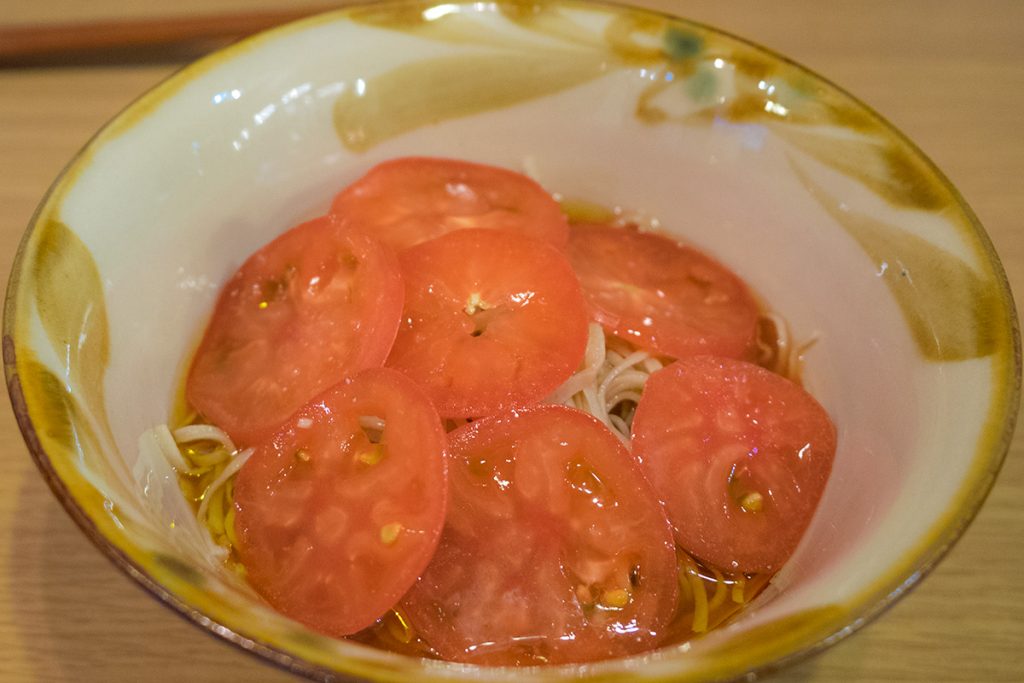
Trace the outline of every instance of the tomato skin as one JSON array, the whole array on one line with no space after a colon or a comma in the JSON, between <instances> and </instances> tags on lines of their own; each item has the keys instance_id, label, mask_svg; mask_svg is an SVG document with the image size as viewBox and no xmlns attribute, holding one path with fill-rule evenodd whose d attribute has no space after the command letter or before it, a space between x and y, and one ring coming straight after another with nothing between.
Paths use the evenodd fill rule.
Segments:
<instances>
[{"instance_id":1,"label":"tomato skin","mask_svg":"<svg viewBox=\"0 0 1024 683\"><path fill-rule=\"evenodd\" d=\"M810 522L829 477L837 443L836 429L823 407L801 387L761 367L733 359L707 357L683 359L653 374L646 384L633 421L633 452L640 458L669 515L679 545L708 563L728 571L775 572L789 558Z\"/></svg>"},{"instance_id":2,"label":"tomato skin","mask_svg":"<svg viewBox=\"0 0 1024 683\"><path fill-rule=\"evenodd\" d=\"M376 367L345 380L303 407L273 438L259 444L236 478L235 493L237 550L251 584L276 610L326 635L345 636L367 627L395 605L425 568L436 548L444 520L447 501L447 462L444 456L446 438L439 418L425 394L398 372ZM374 446L359 425L360 416L380 417L386 422L379 446Z\"/></svg>"},{"instance_id":3,"label":"tomato skin","mask_svg":"<svg viewBox=\"0 0 1024 683\"><path fill-rule=\"evenodd\" d=\"M292 228L253 254L226 283L192 363L186 385L186 398L206 419L222 428L243 446L265 437L310 399L348 375L383 364L398 330L404 293L397 259L389 249L359 232L347 229L330 217L321 217Z\"/></svg>"},{"instance_id":4,"label":"tomato skin","mask_svg":"<svg viewBox=\"0 0 1024 683\"><path fill-rule=\"evenodd\" d=\"M674 547L668 521L640 467L616 437L591 415L564 406L540 405L472 422L449 434L450 506L442 539L434 558L401 605L419 634L446 659L488 665L522 665L589 661L651 649L675 613L678 588ZM623 600L618 609L606 605L618 589Z\"/></svg>"},{"instance_id":5,"label":"tomato skin","mask_svg":"<svg viewBox=\"0 0 1024 683\"><path fill-rule=\"evenodd\" d=\"M442 158L408 157L382 162L335 197L331 212L397 250L404 249L458 229L481 228L510 230L563 247L568 239L568 224L557 203L539 184L524 175L498 167Z\"/></svg>"},{"instance_id":6,"label":"tomato skin","mask_svg":"<svg viewBox=\"0 0 1024 683\"><path fill-rule=\"evenodd\" d=\"M588 334L585 304L577 279L564 255L548 244L502 230L478 229L456 231L399 253L406 290L406 303L402 322L387 365L405 373L425 388L443 417L478 417L541 400L573 374L583 358Z\"/></svg>"},{"instance_id":7,"label":"tomato skin","mask_svg":"<svg viewBox=\"0 0 1024 683\"><path fill-rule=\"evenodd\" d=\"M592 318L610 332L643 347L674 358L708 354L751 360L756 350L755 334L760 309L744 283L732 272L700 252L657 234L600 224L572 224L568 253L587 298Z\"/></svg>"}]
</instances>

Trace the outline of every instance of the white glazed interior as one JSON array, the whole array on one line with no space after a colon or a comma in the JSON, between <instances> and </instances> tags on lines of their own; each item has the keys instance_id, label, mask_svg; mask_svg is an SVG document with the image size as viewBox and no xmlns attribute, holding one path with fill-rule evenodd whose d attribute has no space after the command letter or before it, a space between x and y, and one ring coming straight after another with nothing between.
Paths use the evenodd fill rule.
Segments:
<instances>
[{"instance_id":1,"label":"white glazed interior","mask_svg":"<svg viewBox=\"0 0 1024 683\"><path fill-rule=\"evenodd\" d=\"M880 267L802 185L779 138L764 126L719 121L710 126L648 125L634 117L635 102L648 77L639 68L622 70L557 94L493 111L431 125L396 137L360 155L343 148L332 124L332 107L338 94L401 63L460 47L441 45L398 32L358 26L341 18L282 33L177 78L187 81L123 133L102 140L64 196L59 216L91 250L103 279L109 316L111 351L105 386L110 423L122 456L131 460L140 433L167 420L185 363L224 280L253 250L299 220L325 211L334 193L382 159L406 155L439 155L531 170L551 192L655 215L665 229L706 250L738 272L767 303L789 321L798 340L819 339L807 356L806 384L831 413L839 429L839 450L829 486L813 523L798 552L754 608L728 626L692 644L688 660L669 662L671 671L684 671L704 653L760 624L819 607L854 602L906 559L950 508L971 465L993 399L993 357L943 363L923 359L890 290L877 274ZM858 182L809 158L801 160L822 187L852 210L898 224L955 253L979 270L987 267L978 249L942 215L895 208ZM58 364L37 324L31 337L44 363Z\"/></svg>"}]
</instances>

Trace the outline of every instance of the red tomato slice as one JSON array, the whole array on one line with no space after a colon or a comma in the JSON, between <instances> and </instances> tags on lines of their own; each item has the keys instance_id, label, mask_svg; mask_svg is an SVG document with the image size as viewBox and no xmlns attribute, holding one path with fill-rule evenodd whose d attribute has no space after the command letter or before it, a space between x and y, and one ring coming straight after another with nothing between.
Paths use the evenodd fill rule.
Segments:
<instances>
[{"instance_id":1,"label":"red tomato slice","mask_svg":"<svg viewBox=\"0 0 1024 683\"><path fill-rule=\"evenodd\" d=\"M225 285L191 367L186 386L187 399L196 410L244 445L268 434L313 397L348 375L363 369L383 365L398 329L404 293L397 261L388 248L355 231L344 229L331 217L322 217L290 229L251 256Z\"/></svg>"},{"instance_id":2,"label":"red tomato slice","mask_svg":"<svg viewBox=\"0 0 1024 683\"><path fill-rule=\"evenodd\" d=\"M393 247L400 250L455 230L469 228L493 228L510 230L563 247L568 239L567 222L557 203L542 187L524 175L500 168L461 161L435 158L401 158L379 164L335 197L331 212Z\"/></svg>"},{"instance_id":3,"label":"red tomato slice","mask_svg":"<svg viewBox=\"0 0 1024 683\"><path fill-rule=\"evenodd\" d=\"M707 562L724 570L746 572L777 571L792 553L808 525L828 480L836 448L836 429L822 406L798 385L761 367L733 359L697 357L679 361L652 375L646 385L632 424L634 453L639 457L665 506L680 546Z\"/></svg>"},{"instance_id":4,"label":"red tomato slice","mask_svg":"<svg viewBox=\"0 0 1024 683\"><path fill-rule=\"evenodd\" d=\"M564 255L552 246L508 231L478 229L453 232L399 253L406 290L405 316L386 365L400 370L424 386L443 417L477 417L541 400L570 376L582 361L588 334L585 304L577 279Z\"/></svg>"},{"instance_id":5,"label":"red tomato slice","mask_svg":"<svg viewBox=\"0 0 1024 683\"><path fill-rule=\"evenodd\" d=\"M447 494L445 449L446 439L438 416L429 400L411 381L395 371L379 368L365 371L331 388L294 415L277 435L262 444L240 470L235 487L237 550L252 586L278 611L330 636L345 636L368 626L396 604L426 567L437 546L444 520ZM384 425L379 438L360 419L381 418Z\"/></svg>"},{"instance_id":6,"label":"red tomato slice","mask_svg":"<svg viewBox=\"0 0 1024 683\"><path fill-rule=\"evenodd\" d=\"M574 224L570 232L569 254L591 308L592 318L607 330L640 346L677 358L703 354L749 359L754 354L756 328L759 312L756 302L742 281L726 268L699 252L660 235L604 225Z\"/></svg>"},{"instance_id":7,"label":"red tomato slice","mask_svg":"<svg viewBox=\"0 0 1024 683\"><path fill-rule=\"evenodd\" d=\"M635 653L653 647L676 610L677 589L676 560L669 523L638 463L605 427L588 414L563 406L543 405L475 421L449 434L449 508L442 539L433 559L402 605L418 633L446 659L488 665L521 665L588 661Z\"/></svg>"}]
</instances>

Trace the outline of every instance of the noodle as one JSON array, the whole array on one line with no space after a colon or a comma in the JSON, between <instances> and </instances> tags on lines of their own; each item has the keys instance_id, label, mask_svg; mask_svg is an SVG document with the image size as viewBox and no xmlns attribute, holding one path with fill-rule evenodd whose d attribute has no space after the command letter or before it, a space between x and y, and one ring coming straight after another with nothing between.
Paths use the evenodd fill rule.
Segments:
<instances>
[{"instance_id":1,"label":"noodle","mask_svg":"<svg viewBox=\"0 0 1024 683\"><path fill-rule=\"evenodd\" d=\"M252 447L238 452L230 437L216 426L205 424L187 424L172 431L165 425L160 425L152 430L161 452L177 473L183 488L189 495L194 506L196 519L206 528L215 544L232 550L237 542L234 526L235 511L233 503L234 478L254 451Z\"/></svg>"},{"instance_id":2,"label":"noodle","mask_svg":"<svg viewBox=\"0 0 1024 683\"><path fill-rule=\"evenodd\" d=\"M414 634L413 630L407 619L399 608L393 608L385 617L385 624L389 635L402 644L408 644L413 640Z\"/></svg>"},{"instance_id":3,"label":"noodle","mask_svg":"<svg viewBox=\"0 0 1024 683\"><path fill-rule=\"evenodd\" d=\"M229 451L235 451L236 447L228 435L222 430L215 426L202 424L190 424L174 430L173 437L178 444L201 441L209 441L218 443Z\"/></svg>"},{"instance_id":4,"label":"noodle","mask_svg":"<svg viewBox=\"0 0 1024 683\"><path fill-rule=\"evenodd\" d=\"M606 357L605 337L602 329L598 323L590 323L588 330L588 338L581 369L564 382L548 399L551 403L571 405L573 397L581 393L587 387L595 384L598 371Z\"/></svg>"},{"instance_id":5,"label":"noodle","mask_svg":"<svg viewBox=\"0 0 1024 683\"><path fill-rule=\"evenodd\" d=\"M235 506L231 505L224 519L225 534L231 548L235 548L237 545L237 538L234 525L236 512Z\"/></svg>"},{"instance_id":6,"label":"noodle","mask_svg":"<svg viewBox=\"0 0 1024 683\"><path fill-rule=\"evenodd\" d=\"M609 414L608 418L613 427L614 431L618 433L625 434L630 432L630 426L623 417L613 414Z\"/></svg>"},{"instance_id":7,"label":"noodle","mask_svg":"<svg viewBox=\"0 0 1024 683\"><path fill-rule=\"evenodd\" d=\"M687 564L684 570L686 579L692 588L694 600L694 609L691 628L694 633L702 633L708 631L709 605L706 590L697 568L691 559Z\"/></svg>"},{"instance_id":8,"label":"noodle","mask_svg":"<svg viewBox=\"0 0 1024 683\"><path fill-rule=\"evenodd\" d=\"M694 600L693 588L687 578L688 574L687 566L690 561L689 557L683 553L677 553L677 562L678 582L685 601L689 602Z\"/></svg>"},{"instance_id":9,"label":"noodle","mask_svg":"<svg viewBox=\"0 0 1024 683\"><path fill-rule=\"evenodd\" d=\"M727 591L724 577L718 570L712 567L711 569L714 575L716 585L714 594L708 605L709 611L713 611L725 602L727 595Z\"/></svg>"},{"instance_id":10,"label":"noodle","mask_svg":"<svg viewBox=\"0 0 1024 683\"><path fill-rule=\"evenodd\" d=\"M566 405L586 411L602 422L625 444L629 445L632 417L646 381L652 373L664 366L648 352L634 349L626 342L613 337L607 337L600 325L591 322L586 349L581 368L549 396L546 402Z\"/></svg>"},{"instance_id":11,"label":"noodle","mask_svg":"<svg viewBox=\"0 0 1024 683\"><path fill-rule=\"evenodd\" d=\"M774 313L762 313L758 321L757 328L756 342L758 349L757 363L763 367L796 383L801 384L805 352L818 341L817 335L813 335L806 341L799 344L794 343L791 331L785 319Z\"/></svg>"},{"instance_id":12,"label":"noodle","mask_svg":"<svg viewBox=\"0 0 1024 683\"><path fill-rule=\"evenodd\" d=\"M731 592L731 597L734 603L741 604L745 603L745 578L741 577L734 580Z\"/></svg>"},{"instance_id":13,"label":"noodle","mask_svg":"<svg viewBox=\"0 0 1024 683\"><path fill-rule=\"evenodd\" d=\"M638 351L617 362L606 375L599 385L598 394L599 399L603 400L610 384L621 374L632 366L639 363L647 358L650 355L643 351ZM645 375L641 381L646 381Z\"/></svg>"},{"instance_id":14,"label":"noodle","mask_svg":"<svg viewBox=\"0 0 1024 683\"><path fill-rule=\"evenodd\" d=\"M211 495L233 477L255 451L252 447L233 455L231 460L216 479L212 482L202 496L202 501L196 515L201 521L206 519L206 511L209 506Z\"/></svg>"},{"instance_id":15,"label":"noodle","mask_svg":"<svg viewBox=\"0 0 1024 683\"><path fill-rule=\"evenodd\" d=\"M166 425L160 425L153 429L153 433L156 442L161 452L171 465L174 468L179 471L186 471L189 467L182 455L170 431Z\"/></svg>"}]
</instances>

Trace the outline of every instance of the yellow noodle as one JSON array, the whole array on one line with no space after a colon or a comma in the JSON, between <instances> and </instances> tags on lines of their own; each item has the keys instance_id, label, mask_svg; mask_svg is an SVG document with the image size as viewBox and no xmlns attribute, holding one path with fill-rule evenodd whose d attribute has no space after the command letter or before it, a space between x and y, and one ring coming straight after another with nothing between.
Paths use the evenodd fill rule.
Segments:
<instances>
[{"instance_id":1,"label":"yellow noodle","mask_svg":"<svg viewBox=\"0 0 1024 683\"><path fill-rule=\"evenodd\" d=\"M723 604L727 596L727 591L723 575L716 569L712 568L711 570L714 575L716 586L714 594L708 605L709 611L713 611Z\"/></svg>"},{"instance_id":2,"label":"yellow noodle","mask_svg":"<svg viewBox=\"0 0 1024 683\"><path fill-rule=\"evenodd\" d=\"M413 630L408 621L398 608L391 610L384 618L385 627L389 635L397 641L403 644L409 644L413 638Z\"/></svg>"},{"instance_id":3,"label":"yellow noodle","mask_svg":"<svg viewBox=\"0 0 1024 683\"><path fill-rule=\"evenodd\" d=\"M679 562L678 567L679 580L678 581L680 588L685 597L683 599L687 602L693 602L694 598L693 589L688 579L689 573L687 564L683 562ZM689 560L688 556L686 559Z\"/></svg>"},{"instance_id":4,"label":"yellow noodle","mask_svg":"<svg viewBox=\"0 0 1024 683\"><path fill-rule=\"evenodd\" d=\"M693 616L692 629L694 633L702 633L707 631L709 610L707 596L703 580L700 577L695 567L691 572L688 568L686 574L689 582L693 590L694 600L694 612Z\"/></svg>"},{"instance_id":5,"label":"yellow noodle","mask_svg":"<svg viewBox=\"0 0 1024 683\"><path fill-rule=\"evenodd\" d=\"M233 502L228 506L228 510L225 516L224 521L225 536L231 548L237 547L237 539L235 529L235 523L236 509Z\"/></svg>"},{"instance_id":6,"label":"yellow noodle","mask_svg":"<svg viewBox=\"0 0 1024 683\"><path fill-rule=\"evenodd\" d=\"M204 520L207 526L215 537L225 534L224 523L224 490L222 488L209 494L209 503Z\"/></svg>"},{"instance_id":7,"label":"yellow noodle","mask_svg":"<svg viewBox=\"0 0 1024 683\"><path fill-rule=\"evenodd\" d=\"M742 576L734 580L731 593L732 600L734 603L741 604L745 603L745 580Z\"/></svg>"},{"instance_id":8,"label":"yellow noodle","mask_svg":"<svg viewBox=\"0 0 1024 683\"><path fill-rule=\"evenodd\" d=\"M217 478L218 473L216 468L211 468L202 474L198 479L196 489L200 492L196 499L200 504L205 498L209 492L210 484Z\"/></svg>"},{"instance_id":9,"label":"yellow noodle","mask_svg":"<svg viewBox=\"0 0 1024 683\"><path fill-rule=\"evenodd\" d=\"M187 469L184 473L189 477L195 480L200 480L205 475L219 469L221 467L221 463L216 463L208 466L191 468Z\"/></svg>"}]
</instances>

